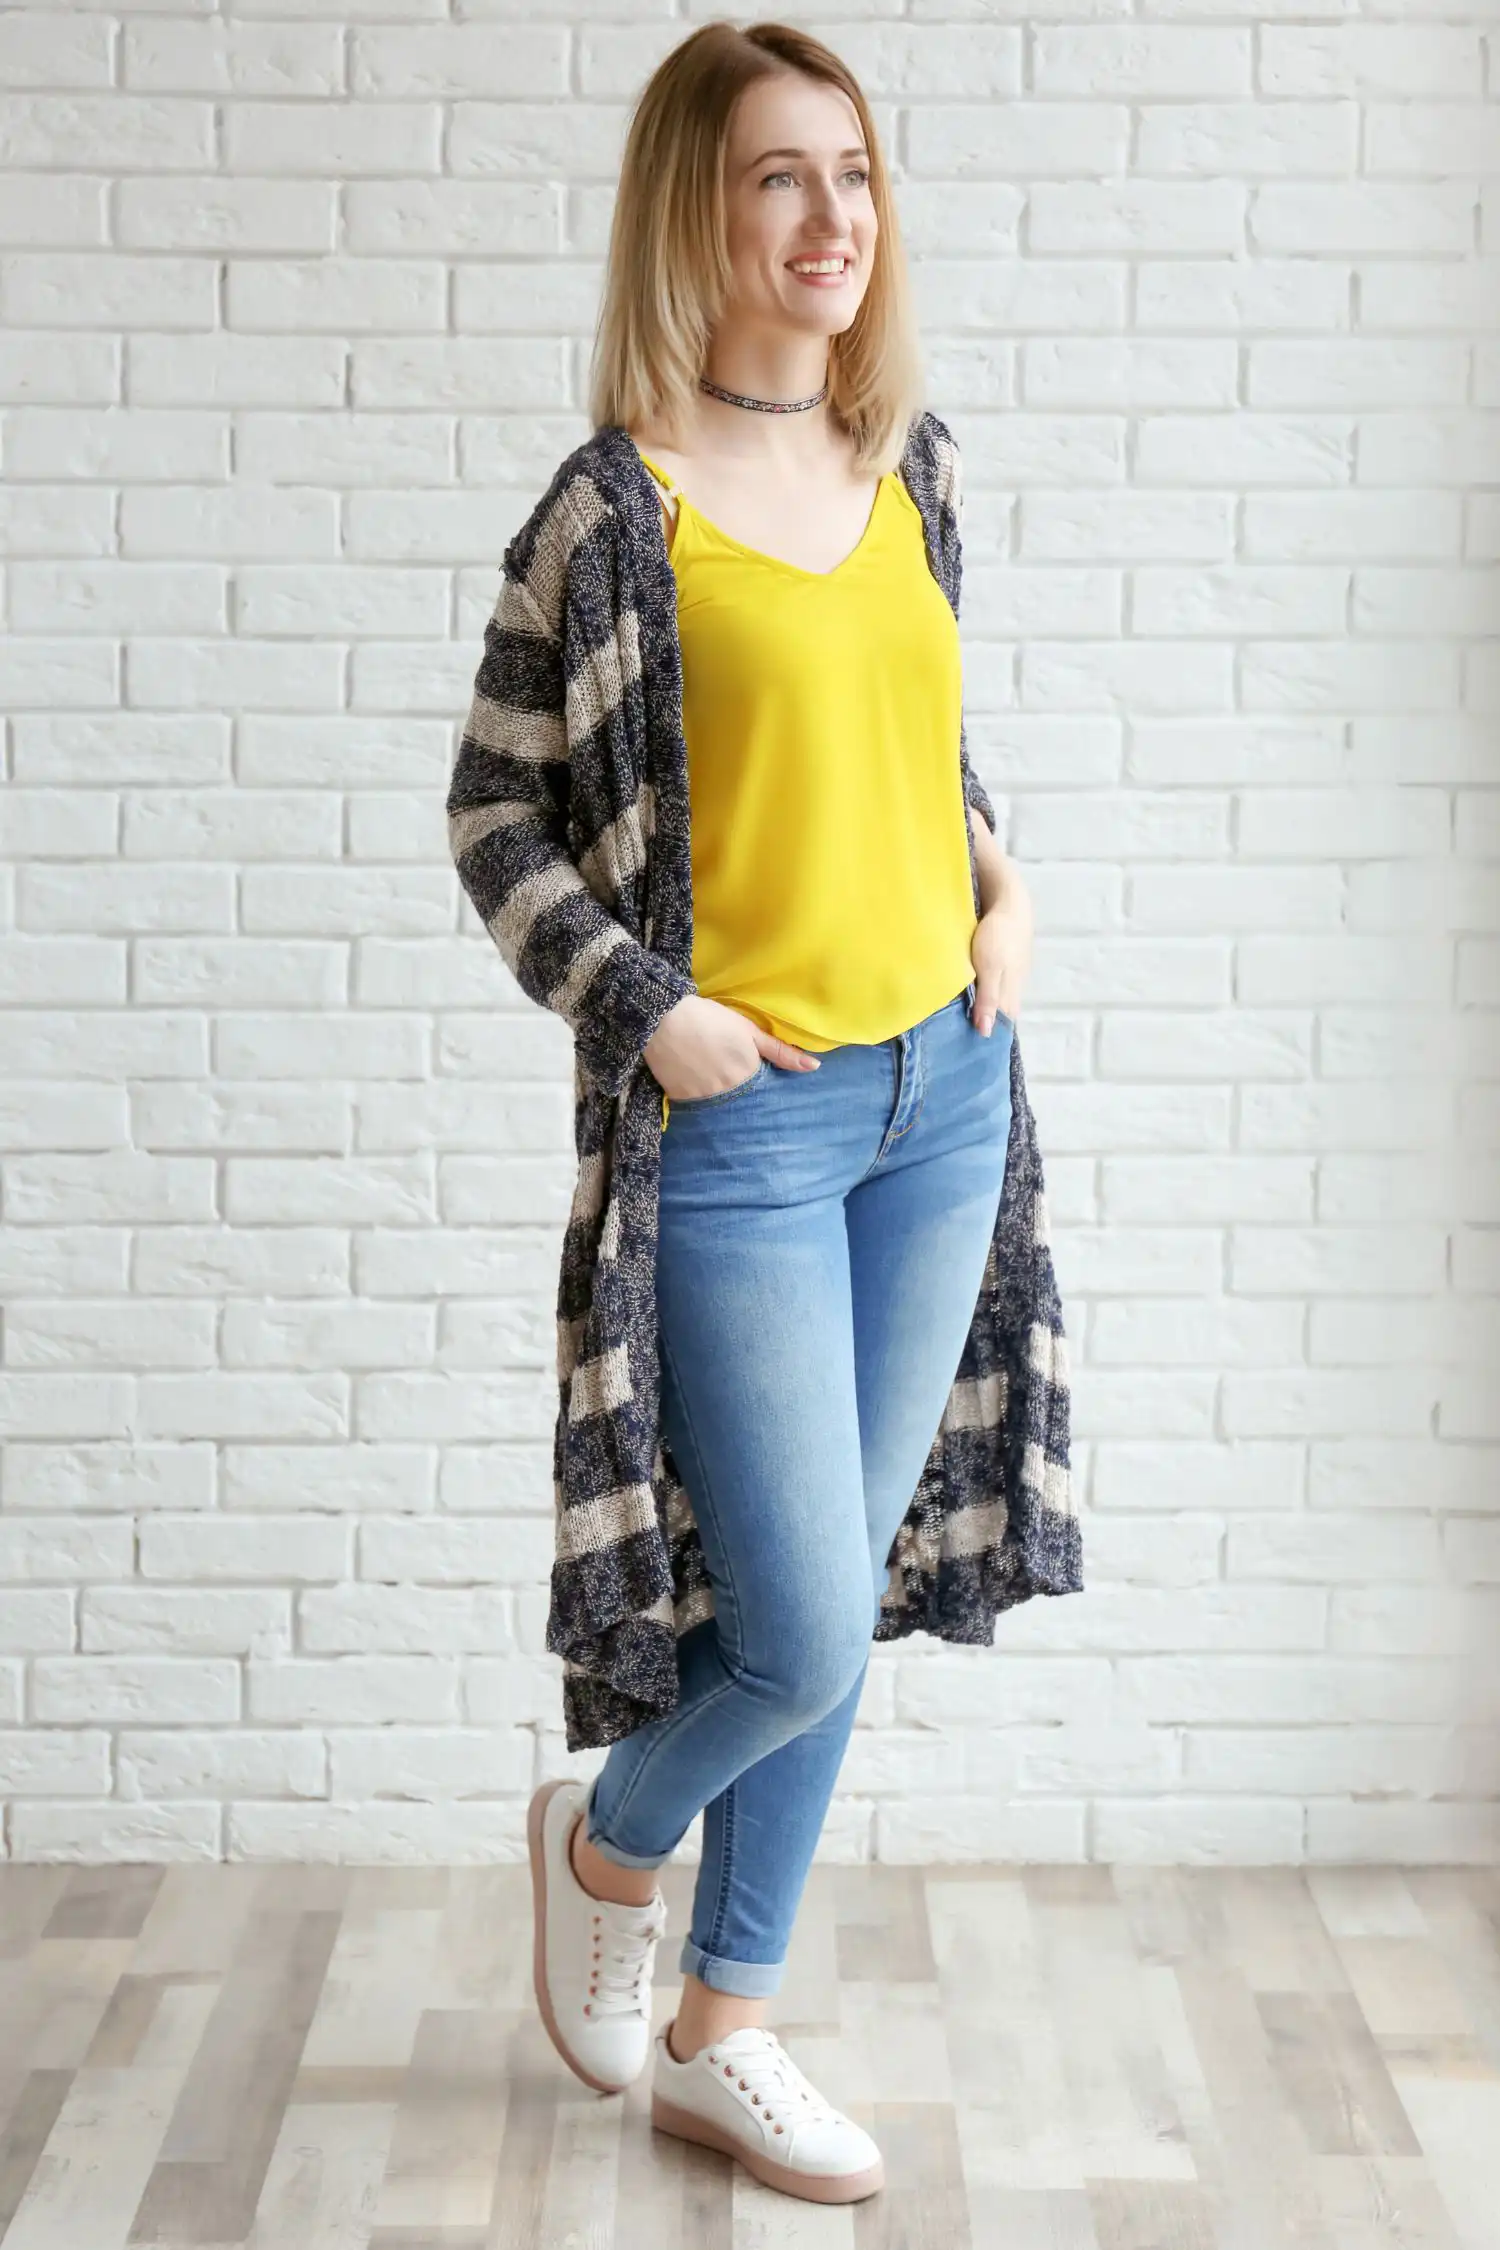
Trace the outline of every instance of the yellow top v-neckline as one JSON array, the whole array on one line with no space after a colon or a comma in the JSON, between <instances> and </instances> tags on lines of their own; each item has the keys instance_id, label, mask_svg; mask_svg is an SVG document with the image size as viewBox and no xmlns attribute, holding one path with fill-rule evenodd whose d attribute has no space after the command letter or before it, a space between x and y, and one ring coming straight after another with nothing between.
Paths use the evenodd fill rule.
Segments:
<instances>
[{"instance_id":1,"label":"yellow top v-neckline","mask_svg":"<svg viewBox=\"0 0 1500 2250\"><path fill-rule=\"evenodd\" d=\"M835 578L856 561L871 539L879 516L887 485L895 472L887 470L878 480L864 527L857 542L842 559L828 570L814 571L750 545L727 532L693 503L670 475L636 446L642 461L653 476L665 486L679 509L679 524L683 512L691 516L697 526L745 557L800 578L826 582ZM677 528L674 524L673 548Z\"/></svg>"}]
</instances>

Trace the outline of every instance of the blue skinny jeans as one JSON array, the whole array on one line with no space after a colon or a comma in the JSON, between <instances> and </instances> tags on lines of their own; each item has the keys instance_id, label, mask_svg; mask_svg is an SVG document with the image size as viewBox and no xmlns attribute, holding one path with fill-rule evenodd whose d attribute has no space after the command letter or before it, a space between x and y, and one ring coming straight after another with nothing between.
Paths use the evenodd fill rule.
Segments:
<instances>
[{"instance_id":1,"label":"blue skinny jeans","mask_svg":"<svg viewBox=\"0 0 1500 2250\"><path fill-rule=\"evenodd\" d=\"M817 1072L795 1074L766 1061L741 1085L694 1100L672 1099L662 1145L657 1279L663 1428L695 1508L716 1612L678 1640L680 1703L613 1745L586 1796L586 1835L605 1858L632 1869L661 1865L703 1810L703 1847L681 1968L717 1990L758 1997L778 1990L795 1915L862 1693L891 1548L941 1419L976 1303L1004 1178L1013 1024L1000 1014L987 1038L971 1022L972 986L889 1041L824 1050Z\"/></svg>"}]
</instances>

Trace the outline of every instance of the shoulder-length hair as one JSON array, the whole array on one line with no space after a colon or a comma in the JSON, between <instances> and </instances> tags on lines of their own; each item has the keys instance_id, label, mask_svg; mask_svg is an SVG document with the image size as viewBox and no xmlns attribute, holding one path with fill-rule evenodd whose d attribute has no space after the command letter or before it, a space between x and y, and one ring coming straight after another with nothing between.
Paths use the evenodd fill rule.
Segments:
<instances>
[{"instance_id":1,"label":"shoulder-length hair","mask_svg":"<svg viewBox=\"0 0 1500 2250\"><path fill-rule=\"evenodd\" d=\"M746 87L763 77L798 72L841 90L855 110L869 158L870 187L878 228L870 277L858 313L846 331L829 338L829 407L853 439L856 465L879 474L898 465L910 423L925 402L906 263L889 178L867 102L848 67L818 39L776 22L742 27L716 20L696 29L660 62L642 93L627 130L588 386L591 425L687 427L691 420L714 326L725 304L732 276L726 242L724 168L733 108Z\"/></svg>"}]
</instances>

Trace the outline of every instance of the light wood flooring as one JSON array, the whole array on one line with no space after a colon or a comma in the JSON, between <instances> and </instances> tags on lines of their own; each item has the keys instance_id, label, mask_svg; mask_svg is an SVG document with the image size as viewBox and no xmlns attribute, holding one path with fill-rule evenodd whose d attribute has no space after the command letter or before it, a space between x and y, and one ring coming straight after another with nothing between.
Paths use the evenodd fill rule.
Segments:
<instances>
[{"instance_id":1,"label":"light wood flooring","mask_svg":"<svg viewBox=\"0 0 1500 2250\"><path fill-rule=\"evenodd\" d=\"M877 2136L886 2157L886 2190L854 2207L814 2207L758 2185L728 2159L651 2132L648 2070L625 2095L597 2096L571 2077L549 2045L531 2004L527 1868L0 1867L0 2238L6 2250L123 2250L127 2244L261 2250L895 2250L1500 2250L1500 1874L1480 1872L816 1867L812 1870L786 1981L769 2018L812 2078ZM671 1924L658 1954L657 2022L671 2016L694 1867L665 1869Z\"/></svg>"}]
</instances>

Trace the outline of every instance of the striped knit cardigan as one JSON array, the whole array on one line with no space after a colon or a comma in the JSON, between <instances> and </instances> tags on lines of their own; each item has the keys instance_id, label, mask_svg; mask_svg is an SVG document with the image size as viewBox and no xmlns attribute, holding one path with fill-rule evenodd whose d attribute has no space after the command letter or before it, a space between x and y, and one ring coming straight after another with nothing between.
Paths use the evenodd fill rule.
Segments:
<instances>
[{"instance_id":1,"label":"striped knit cardigan","mask_svg":"<svg viewBox=\"0 0 1500 2250\"><path fill-rule=\"evenodd\" d=\"M688 1491L660 1429L655 1288L662 1095L641 1050L678 999L694 992L687 766L675 586L655 486L626 430L607 423L567 456L509 546L447 800L450 846L463 887L524 994L561 1015L574 1034L576 1184L565 1229L556 1307L558 1405L553 1444L555 1539L546 1645L560 1657L567 1748L602 1746L673 1710L678 1697L677 1637L713 1613L713 1593ZM980 1294L939 1429L891 1551L875 1642L925 1631L951 1643L991 1643L998 1612L1032 1597L1081 1587L1080 1542L1070 1491L1068 1354L1049 1244L1042 1169L1017 1038L1011 1048L1012 1115L1003 1188ZM943 421L922 411L909 428L899 470L923 518L928 561L957 615L961 576L959 451ZM995 812L971 765L962 726L959 752L965 798L994 830ZM981 894L969 835L976 915Z\"/></svg>"}]
</instances>

